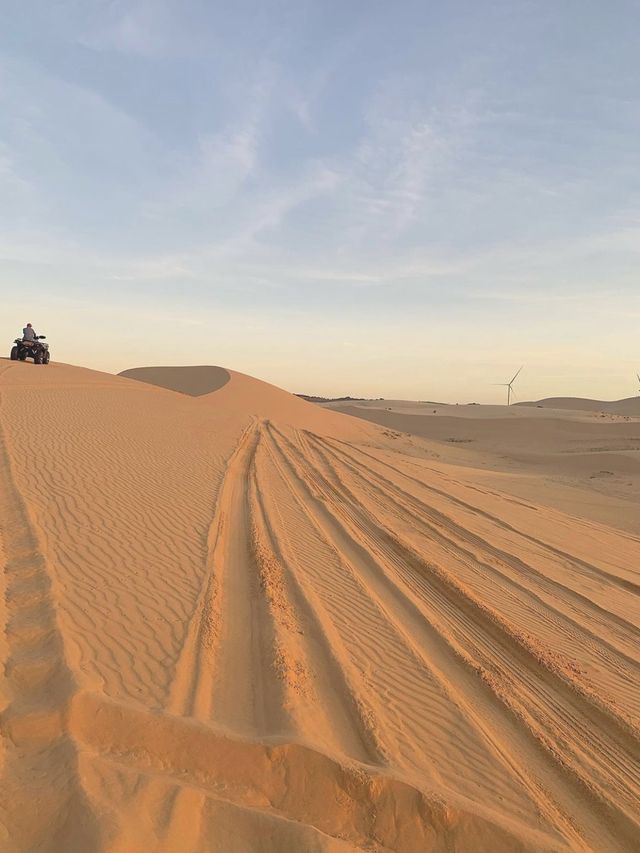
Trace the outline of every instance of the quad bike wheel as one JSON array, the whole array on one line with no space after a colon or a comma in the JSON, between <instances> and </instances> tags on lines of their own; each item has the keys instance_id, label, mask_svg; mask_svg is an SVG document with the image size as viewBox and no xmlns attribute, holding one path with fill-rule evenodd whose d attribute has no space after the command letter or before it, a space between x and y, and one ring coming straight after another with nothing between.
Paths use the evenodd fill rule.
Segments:
<instances>
[{"instance_id":1,"label":"quad bike wheel","mask_svg":"<svg viewBox=\"0 0 640 853\"><path fill-rule=\"evenodd\" d=\"M21 361L26 361L27 356L26 352L23 351L18 353L18 359Z\"/></svg>"},{"instance_id":2,"label":"quad bike wheel","mask_svg":"<svg viewBox=\"0 0 640 853\"><path fill-rule=\"evenodd\" d=\"M48 350L44 352L43 360L43 364L49 364L50 360L50 354Z\"/></svg>"},{"instance_id":3,"label":"quad bike wheel","mask_svg":"<svg viewBox=\"0 0 640 853\"><path fill-rule=\"evenodd\" d=\"M43 358L42 353L37 353L34 357L34 364L42 364L43 362Z\"/></svg>"},{"instance_id":4,"label":"quad bike wheel","mask_svg":"<svg viewBox=\"0 0 640 853\"><path fill-rule=\"evenodd\" d=\"M18 348L19 347L15 346L11 349L10 358L10 359L14 361L19 359L18 358Z\"/></svg>"}]
</instances>

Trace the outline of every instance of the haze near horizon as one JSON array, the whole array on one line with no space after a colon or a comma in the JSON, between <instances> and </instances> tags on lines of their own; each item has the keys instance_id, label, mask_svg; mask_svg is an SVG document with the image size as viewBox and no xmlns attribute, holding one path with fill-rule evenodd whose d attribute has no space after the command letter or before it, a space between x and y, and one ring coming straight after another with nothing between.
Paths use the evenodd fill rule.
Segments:
<instances>
[{"instance_id":1,"label":"haze near horizon","mask_svg":"<svg viewBox=\"0 0 640 853\"><path fill-rule=\"evenodd\" d=\"M0 286L4 309L0 324L7 348L27 320L49 337L55 359L114 372L141 365L220 364L302 393L503 403L503 383L524 363L515 391L519 400L569 395L615 400L637 393L639 202L637 4L565 3L559 8L536 2L432 3L241 2L225 9L202 2L11 3L0 36Z\"/></svg>"}]
</instances>

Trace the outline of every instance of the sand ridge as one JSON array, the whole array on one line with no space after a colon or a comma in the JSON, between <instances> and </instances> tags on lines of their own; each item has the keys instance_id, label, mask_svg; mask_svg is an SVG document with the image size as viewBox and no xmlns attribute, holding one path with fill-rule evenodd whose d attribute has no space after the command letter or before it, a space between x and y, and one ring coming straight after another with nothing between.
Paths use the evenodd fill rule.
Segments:
<instances>
[{"instance_id":1,"label":"sand ridge","mask_svg":"<svg viewBox=\"0 0 640 853\"><path fill-rule=\"evenodd\" d=\"M543 408L573 411L584 411L615 414L625 416L640 417L640 394L632 397L614 401L605 401L585 398L563 397L546 398L536 401L516 403L517 406Z\"/></svg>"},{"instance_id":2,"label":"sand ridge","mask_svg":"<svg viewBox=\"0 0 640 853\"><path fill-rule=\"evenodd\" d=\"M3 741L1 825L6 849L20 851L265 851L633 850L640 830L639 646L640 538L483 485L470 469L433 456L429 445L381 426L321 408L231 369L226 384L200 396L64 365L36 366L0 361L0 508L4 611ZM47 411L47 430L29 429Z\"/></svg>"},{"instance_id":3,"label":"sand ridge","mask_svg":"<svg viewBox=\"0 0 640 853\"><path fill-rule=\"evenodd\" d=\"M223 368L211 366L194 366L180 367L135 368L123 371L119 375L126 378L132 379L194 396L200 396L217 391L229 381L230 375L228 371Z\"/></svg>"}]
</instances>

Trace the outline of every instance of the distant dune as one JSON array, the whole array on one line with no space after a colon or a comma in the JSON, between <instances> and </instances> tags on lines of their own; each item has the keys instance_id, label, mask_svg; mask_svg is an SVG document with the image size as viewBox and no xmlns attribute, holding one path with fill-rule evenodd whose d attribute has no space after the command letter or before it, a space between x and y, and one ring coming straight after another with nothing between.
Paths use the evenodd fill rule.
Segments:
<instances>
[{"instance_id":1,"label":"distant dune","mask_svg":"<svg viewBox=\"0 0 640 853\"><path fill-rule=\"evenodd\" d=\"M613 401L602 401L585 398L559 397L546 398L536 401L521 402L513 405L527 407L538 406L551 409L581 411L604 412L614 414L640 417L640 396Z\"/></svg>"},{"instance_id":2,"label":"distant dune","mask_svg":"<svg viewBox=\"0 0 640 853\"><path fill-rule=\"evenodd\" d=\"M460 460L464 443L451 442L452 417L436 442L314 405L260 380L223 368L149 368L115 376L62 364L44 366L1 360L0 369L0 667L0 849L12 853L403 853L635 850L640 833L640 646L638 642L640 539L575 512L566 514L537 501L520 499ZM539 418L515 416L506 431L492 419L483 420L487 442L510 436L512 461L521 428L521 449L563 436L569 448L576 422L549 425L536 440ZM459 430L475 430L474 420L458 418Z\"/></svg>"},{"instance_id":3,"label":"distant dune","mask_svg":"<svg viewBox=\"0 0 640 853\"><path fill-rule=\"evenodd\" d=\"M166 367L145 367L135 368L123 371L118 375L193 396L200 396L217 391L229 381L230 375L224 368L213 366L206 366Z\"/></svg>"}]
</instances>

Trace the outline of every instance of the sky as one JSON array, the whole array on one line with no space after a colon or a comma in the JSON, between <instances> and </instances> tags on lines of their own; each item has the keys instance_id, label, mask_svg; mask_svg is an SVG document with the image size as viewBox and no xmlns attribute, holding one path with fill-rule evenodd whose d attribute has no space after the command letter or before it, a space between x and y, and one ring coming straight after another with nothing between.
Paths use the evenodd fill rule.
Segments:
<instances>
[{"instance_id":1,"label":"sky","mask_svg":"<svg viewBox=\"0 0 640 853\"><path fill-rule=\"evenodd\" d=\"M48 337L54 359L112 372L150 364L220 364L304 393L500 403L504 389L496 387L525 365L514 389L521 400L568 394L613 399L638 394L640 363L640 4L637 0L394 0L235 0L3 0L0 41L0 329L8 346L27 320Z\"/></svg>"}]
</instances>

